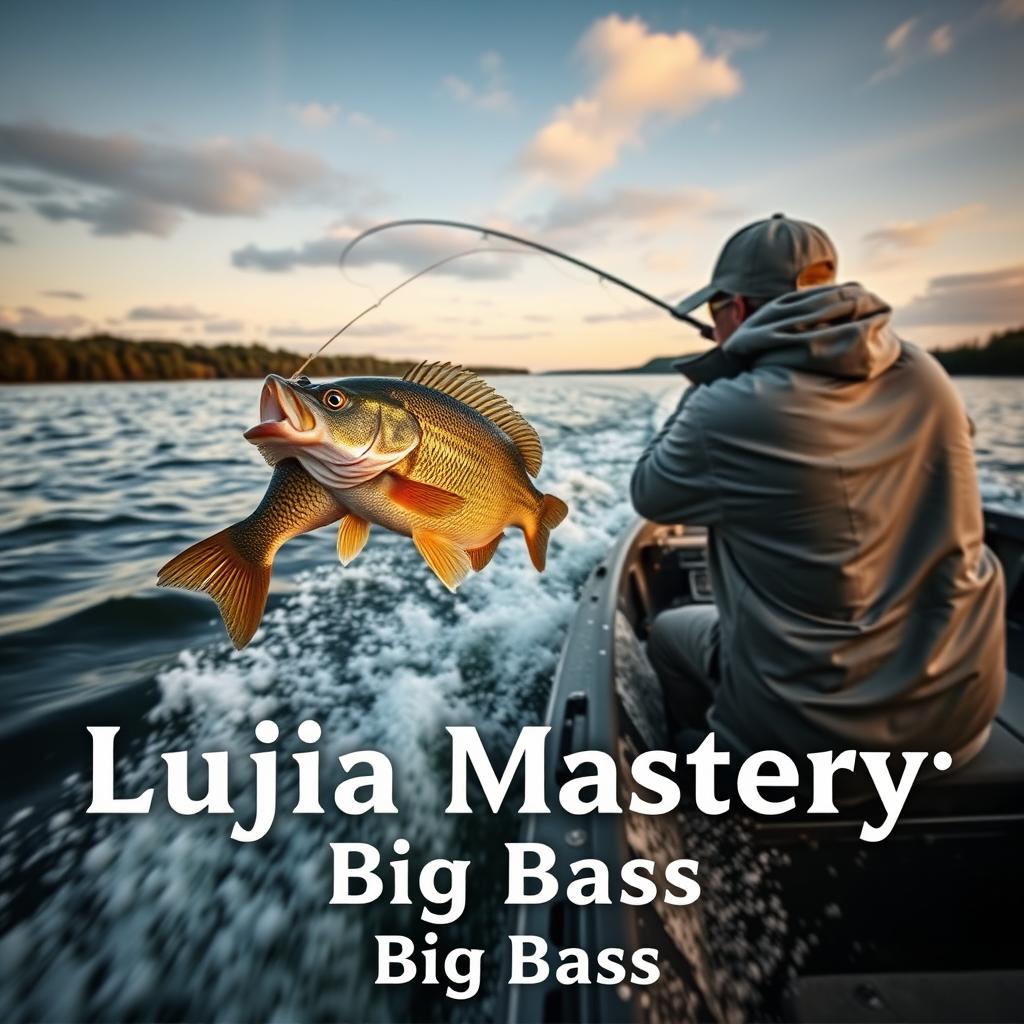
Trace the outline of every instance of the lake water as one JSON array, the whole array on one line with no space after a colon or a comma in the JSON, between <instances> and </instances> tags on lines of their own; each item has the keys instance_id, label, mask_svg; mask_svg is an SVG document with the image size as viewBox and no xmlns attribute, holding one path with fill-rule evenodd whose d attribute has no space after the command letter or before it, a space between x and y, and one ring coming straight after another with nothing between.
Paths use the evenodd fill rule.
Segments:
<instances>
[{"instance_id":1,"label":"lake water","mask_svg":"<svg viewBox=\"0 0 1024 1024\"><path fill-rule=\"evenodd\" d=\"M268 615L249 649L233 652L211 601L153 587L158 566L190 543L248 514L265 489L269 470L240 434L256 419L258 381L13 387L2 390L0 438L7 465L0 486L0 734L5 755L0 846L0 1019L394 1019L487 1016L491 998L442 1009L436 990L375 987L375 933L424 934L417 907L331 907L331 842L366 841L388 850L399 835L410 840L414 865L430 857L471 857L469 910L441 941L496 946L505 932L500 888L485 868L518 833L516 817L445 817L446 725L475 724L494 749L507 751L518 729L540 719L578 587L631 517L626 488L635 457L681 391L676 377L516 377L494 382L540 431L546 452L541 485L570 503L571 517L553 533L547 573L535 574L518 530L511 533L490 566L452 596L439 585L408 540L374 529L367 548L347 570L338 565L332 528L290 543L277 558ZM247 753L258 748L252 726L267 717L280 725L281 813L269 836L255 844L230 841L231 816L170 814L163 794L163 752L232 750L232 803L245 823L251 820ZM1024 395L1018 380L959 379L957 383L977 427L976 446L983 497L990 504L1024 511ZM335 755L351 749L381 749L394 763L397 815L345 818L329 797L341 775ZM132 817L86 817L90 793L86 725L118 725L118 782L126 796L156 784L153 813ZM321 723L324 816L291 816L296 726L309 717Z\"/></svg>"}]
</instances>

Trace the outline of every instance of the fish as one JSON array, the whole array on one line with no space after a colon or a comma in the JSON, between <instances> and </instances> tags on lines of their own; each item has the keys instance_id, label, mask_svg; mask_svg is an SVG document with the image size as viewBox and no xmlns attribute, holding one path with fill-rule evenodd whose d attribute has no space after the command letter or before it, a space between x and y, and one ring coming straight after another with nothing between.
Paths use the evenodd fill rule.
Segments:
<instances>
[{"instance_id":1,"label":"fish","mask_svg":"<svg viewBox=\"0 0 1024 1024\"><path fill-rule=\"evenodd\" d=\"M314 385L306 376L290 380L272 373L265 379L260 398L260 422L243 434L275 469L273 479L259 507L249 518L183 552L160 570L158 583L207 592L216 600L235 647L248 644L262 617L274 553L289 538L338 521L337 552L342 565L349 565L367 545L371 523L411 538L420 555L444 586L454 593L471 571L481 572L490 562L509 527L522 530L530 560L539 573L545 570L550 532L568 515L568 506L554 495L541 492L532 482L542 468L543 448L535 429L490 385L470 371L454 364L423 362L401 377L352 377Z\"/></svg>"},{"instance_id":2,"label":"fish","mask_svg":"<svg viewBox=\"0 0 1024 1024\"><path fill-rule=\"evenodd\" d=\"M569 509L558 497L540 492L530 479L540 472L544 449L534 428L496 391L473 372L446 362L418 364L403 377L354 377L315 385L306 378L288 380L273 374L267 377L261 396L261 422L244 434L272 465L282 458L293 457L349 510L339 524L338 555L347 566L366 545L370 523L410 537L424 560L447 588L454 591L471 570L480 571L490 562L508 526L522 529L533 566L543 572L550 531L563 521Z\"/></svg>"},{"instance_id":3,"label":"fish","mask_svg":"<svg viewBox=\"0 0 1024 1024\"><path fill-rule=\"evenodd\" d=\"M217 604L229 637L237 650L246 647L258 628L264 613L275 554L283 544L292 538L338 521L347 511L333 494L314 480L295 458L286 458L277 463L266 491L259 505L247 518L193 545L169 561L158 572L158 586L167 586L207 593Z\"/></svg>"}]
</instances>

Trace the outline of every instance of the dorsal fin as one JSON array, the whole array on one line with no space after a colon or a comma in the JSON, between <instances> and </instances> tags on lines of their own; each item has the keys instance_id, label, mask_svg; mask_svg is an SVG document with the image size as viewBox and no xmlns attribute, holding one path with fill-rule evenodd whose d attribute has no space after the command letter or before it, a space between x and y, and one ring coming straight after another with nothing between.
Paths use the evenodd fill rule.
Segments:
<instances>
[{"instance_id":1,"label":"dorsal fin","mask_svg":"<svg viewBox=\"0 0 1024 1024\"><path fill-rule=\"evenodd\" d=\"M438 390L466 404L487 418L508 435L518 449L531 476L537 476L541 467L543 452L541 442L536 431L509 403L481 378L467 369L450 363L421 363L405 373L404 380Z\"/></svg>"}]
</instances>

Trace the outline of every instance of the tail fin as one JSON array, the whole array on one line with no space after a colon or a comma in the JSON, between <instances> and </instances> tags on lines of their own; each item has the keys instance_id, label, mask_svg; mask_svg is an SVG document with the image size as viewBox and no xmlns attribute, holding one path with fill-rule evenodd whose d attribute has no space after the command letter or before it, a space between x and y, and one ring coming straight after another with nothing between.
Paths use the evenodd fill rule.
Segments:
<instances>
[{"instance_id":1,"label":"tail fin","mask_svg":"<svg viewBox=\"0 0 1024 1024\"><path fill-rule=\"evenodd\" d=\"M535 523L527 525L524 529L526 541L532 563L539 572L544 571L550 530L558 526L564 519L569 511L567 505L557 497L546 493L542 499Z\"/></svg>"},{"instance_id":2,"label":"tail fin","mask_svg":"<svg viewBox=\"0 0 1024 1024\"><path fill-rule=\"evenodd\" d=\"M170 586L206 593L216 601L228 633L235 647L240 649L248 643L259 626L266 602L271 574L271 566L256 564L244 558L233 542L228 528L194 545L178 555L160 569L158 576L158 586Z\"/></svg>"}]
</instances>

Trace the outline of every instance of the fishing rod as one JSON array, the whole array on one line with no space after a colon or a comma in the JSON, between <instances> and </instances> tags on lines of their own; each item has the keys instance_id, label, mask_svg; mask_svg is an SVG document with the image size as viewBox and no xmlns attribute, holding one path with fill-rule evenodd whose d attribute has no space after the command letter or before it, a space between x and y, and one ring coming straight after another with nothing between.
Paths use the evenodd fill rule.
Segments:
<instances>
[{"instance_id":1,"label":"fishing rod","mask_svg":"<svg viewBox=\"0 0 1024 1024\"><path fill-rule=\"evenodd\" d=\"M415 218L391 221L376 225L363 231L346 245L339 258L339 266L344 267L346 259L358 243L375 234L396 228L417 226L450 228L476 232L485 239L490 237L502 239L568 262L598 276L602 280L620 287L668 312L673 318L683 321L696 329L704 339L713 340L713 328L688 314L680 312L670 304L621 278L576 257L539 242L497 229L460 221L437 219Z\"/></svg>"}]
</instances>

